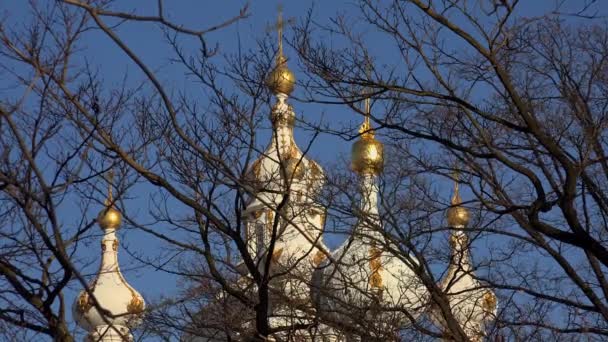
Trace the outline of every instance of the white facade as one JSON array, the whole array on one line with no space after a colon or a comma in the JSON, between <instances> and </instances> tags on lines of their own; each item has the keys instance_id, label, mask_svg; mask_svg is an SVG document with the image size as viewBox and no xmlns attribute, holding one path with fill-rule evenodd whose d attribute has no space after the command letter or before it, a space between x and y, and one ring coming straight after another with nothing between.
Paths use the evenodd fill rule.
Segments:
<instances>
[{"instance_id":1,"label":"white facade","mask_svg":"<svg viewBox=\"0 0 608 342\"><path fill-rule=\"evenodd\" d=\"M417 264L416 258L410 255L407 261L394 256L383 248L385 241L378 211L378 189L375 175L368 173L360 176L361 197L360 218L350 238L331 254L332 258L321 264L315 274L314 287L315 299L319 307L319 314L336 326L344 325L347 331L353 331L352 327L360 327L366 330L359 332L379 338L390 338L395 336L395 328L407 326L425 310L428 294L426 289L412 270Z\"/></svg>"},{"instance_id":2,"label":"white facade","mask_svg":"<svg viewBox=\"0 0 608 342\"><path fill-rule=\"evenodd\" d=\"M447 295L450 306L451 313L471 341L482 341L486 333L486 324L490 322L496 317L497 309L497 299L493 291L474 277L474 270L471 262L469 240L467 234L463 230L468 223L468 212L462 205L456 182L450 211L448 211L448 223L454 230L450 235L451 255L451 261L446 275L440 284L441 290ZM434 308L431 312L431 318L437 324L447 330L445 319L438 308Z\"/></svg>"},{"instance_id":3,"label":"white facade","mask_svg":"<svg viewBox=\"0 0 608 342\"><path fill-rule=\"evenodd\" d=\"M115 342L120 342L133 340L130 330L141 322L141 316L145 308L143 297L131 286L125 280L120 270L118 260L118 240L115 233L119 227L121 219L120 212L111 206L111 193L109 198L106 202L107 206L100 214L98 220L103 230L101 245L102 252L99 271L91 283L79 293L73 305L73 314L79 326L89 333L84 341Z\"/></svg>"}]
</instances>

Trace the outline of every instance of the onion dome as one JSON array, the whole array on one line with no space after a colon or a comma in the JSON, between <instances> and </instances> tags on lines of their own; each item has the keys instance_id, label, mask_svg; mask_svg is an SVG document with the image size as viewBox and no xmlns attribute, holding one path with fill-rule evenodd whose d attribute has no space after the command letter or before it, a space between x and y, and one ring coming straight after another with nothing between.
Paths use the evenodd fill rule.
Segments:
<instances>
[{"instance_id":1,"label":"onion dome","mask_svg":"<svg viewBox=\"0 0 608 342\"><path fill-rule=\"evenodd\" d=\"M282 19L279 13L279 50L275 68L266 81L275 96L276 100L271 109L272 136L266 148L259 158L251 164L245 176L245 182L252 187L243 215L245 226L243 239L247 244L247 249L254 258L261 273L270 273L270 306L268 311L269 323L272 328L282 327L294 323L293 319L297 316L298 324L314 324L313 310L309 287L315 263L320 262L322 252L327 250L323 242L322 236L325 217L325 208L317 201L317 196L324 182L325 178L322 168L302 152L295 142L294 134L295 114L293 107L288 103L288 98L293 89L295 79L286 64L282 49ZM276 332L277 340L287 340L286 334L292 335L292 332ZM240 266L239 271L243 275L249 274L245 268Z\"/></svg>"},{"instance_id":2,"label":"onion dome","mask_svg":"<svg viewBox=\"0 0 608 342\"><path fill-rule=\"evenodd\" d=\"M378 174L382 172L384 163L383 152L383 147L382 143L375 139L373 132L370 131L369 122L365 122L361 127L359 131L361 135L360 139L353 144L351 152L352 158L352 169L359 174L371 173L369 174Z\"/></svg>"},{"instance_id":3,"label":"onion dome","mask_svg":"<svg viewBox=\"0 0 608 342\"><path fill-rule=\"evenodd\" d=\"M106 207L98 214L97 221L102 230L113 229L115 230L119 228L122 220L122 216L120 212L111 204L111 199L108 200L110 201L106 200Z\"/></svg>"},{"instance_id":4,"label":"onion dome","mask_svg":"<svg viewBox=\"0 0 608 342\"><path fill-rule=\"evenodd\" d=\"M145 307L143 297L131 286L127 283L120 271L117 257L118 249L118 240L115 232L120 228L121 218L121 213L114 207L110 185L108 197L105 202L105 207L98 216L97 220L104 233L101 243L102 254L100 268L94 279L85 290L80 291L73 305L73 314L79 326L88 331L90 341L128 341L133 340L129 330L139 324ZM103 313L97 309L95 302L106 312Z\"/></svg>"},{"instance_id":5,"label":"onion dome","mask_svg":"<svg viewBox=\"0 0 608 342\"><path fill-rule=\"evenodd\" d=\"M276 94L279 93L290 95L293 91L295 87L295 81L296 81L294 73L288 68L286 58L282 54L281 50L279 56L277 59L276 65L273 69L268 76L266 80L266 84L272 92Z\"/></svg>"},{"instance_id":6,"label":"onion dome","mask_svg":"<svg viewBox=\"0 0 608 342\"><path fill-rule=\"evenodd\" d=\"M445 277L440 284L440 288L446 295L451 309L451 313L471 341L482 341L485 334L485 325L495 318L497 311L497 298L493 291L485 284L474 277L474 268L471 261L469 249L469 240L465 231L455 229L450 236L451 258L447 273ZM462 203L458 191L458 185L456 180L452 202L452 206L448 212L448 222L452 228L463 228L469 223L469 212L457 205ZM431 311L431 319L447 332L448 330L443 314L440 309L435 307Z\"/></svg>"},{"instance_id":7,"label":"onion dome","mask_svg":"<svg viewBox=\"0 0 608 342\"><path fill-rule=\"evenodd\" d=\"M365 103L365 110L366 114L363 124L359 127L360 139L354 143L351 150L351 166L354 171L359 174L370 174L377 175L382 172L384 163L383 148L383 144L376 139L370 123L370 102L369 98L366 98Z\"/></svg>"},{"instance_id":8,"label":"onion dome","mask_svg":"<svg viewBox=\"0 0 608 342\"><path fill-rule=\"evenodd\" d=\"M451 199L451 207L447 211L447 219L449 227L465 227L469 224L470 217L469 211L465 207L461 206L462 202L459 192L459 187L458 182L454 182L454 191L453 195Z\"/></svg>"},{"instance_id":9,"label":"onion dome","mask_svg":"<svg viewBox=\"0 0 608 342\"><path fill-rule=\"evenodd\" d=\"M324 210L315 199L324 183L325 175L320 165L305 155L298 147L294 138L295 111L288 101L288 95L293 89L294 80L293 75L287 67L282 47L282 31L283 21L280 12L277 26L279 33L279 50L277 60L277 66L267 81L277 100L272 106L269 118L272 124L272 137L262 155L252 163L245 175L245 181L252 189L243 217L247 225L244 237L252 254L260 258L268 255L267 251L273 232L273 214L281 205L287 192L290 196L285 210L286 220L281 219L279 223L281 227L280 236L276 236L274 261L278 264L283 264L287 261L295 262L301 258L309 259L310 263L299 263L308 265L308 272L312 274L312 266L318 251L326 249L321 237L324 224Z\"/></svg>"},{"instance_id":10,"label":"onion dome","mask_svg":"<svg viewBox=\"0 0 608 342\"><path fill-rule=\"evenodd\" d=\"M424 310L428 292L413 270L419 263L413 255L408 256L409 263L393 255L383 247L384 241L378 209L378 190L376 177L382 170L382 144L373 138L367 115L361 129L362 137L353 148L353 168L360 176L361 202L360 208L361 217L353 230L352 236L327 259L320 264L314 273L312 292L319 314L335 327L340 329L341 325L352 326L361 326L364 330L352 333L362 336L370 335L377 339L393 340L395 330L411 324L411 319L419 316Z\"/></svg>"},{"instance_id":11,"label":"onion dome","mask_svg":"<svg viewBox=\"0 0 608 342\"><path fill-rule=\"evenodd\" d=\"M266 84L274 94L281 94L290 95L294 89L296 79L292 71L288 68L286 59L283 54L283 44L282 40L283 36L283 22L281 10L279 10L278 22L277 23L276 28L278 32L278 52L275 66L266 79Z\"/></svg>"}]
</instances>

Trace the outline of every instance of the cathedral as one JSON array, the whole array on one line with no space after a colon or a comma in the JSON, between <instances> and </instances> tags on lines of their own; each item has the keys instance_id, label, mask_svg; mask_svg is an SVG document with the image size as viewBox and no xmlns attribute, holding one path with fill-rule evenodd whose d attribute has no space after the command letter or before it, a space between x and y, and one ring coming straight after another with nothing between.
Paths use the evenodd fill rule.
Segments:
<instances>
[{"instance_id":1,"label":"cathedral","mask_svg":"<svg viewBox=\"0 0 608 342\"><path fill-rule=\"evenodd\" d=\"M370 336L379 341L398 340L398 332L393 327L407 328L423 316L444 331L449 331L444 316L431 298L427 284L420 280L415 270L420 264L415 255L397 254L387 246L379 204L378 179L384 170L383 144L375 135L370 119L370 98L365 99L365 117L359 131L359 136L352 146L351 162L352 170L357 175L360 198L356 223L351 230L351 235L336 250L330 250L323 241L326 208L322 207L316 199L324 185L325 175L322 167L303 153L294 138L295 113L288 99L295 87L295 77L287 64L282 45L281 21L279 16L279 47L275 66L265 82L276 99L269 116L274 132L264 152L248 167L247 181L255 189L243 214L246 229L244 240L251 255L259 265L261 273L271 272L269 322L272 328L287 326L312 326L316 328L294 332L279 331L268 340L325 341L366 341L360 336ZM104 207L98 217L98 223L102 231L100 268L94 280L78 294L73 306L73 314L78 325L88 333L86 341L133 341L132 331L145 318L146 308L142 297L126 280L119 269L117 232L121 223L121 213L115 208L110 187ZM451 261L446 274L437 286L446 294L452 315L470 340L483 341L487 324L495 317L497 306L496 295L476 279L470 257L467 233L463 229L468 225L470 213L462 204L457 179L454 179L451 204L446 214L450 228ZM185 334L182 339L189 342L240 340L242 332L230 334L209 331L209 336ZM245 266L236 266L242 273L239 282L246 286L254 283ZM244 330L255 331L255 322Z\"/></svg>"}]
</instances>

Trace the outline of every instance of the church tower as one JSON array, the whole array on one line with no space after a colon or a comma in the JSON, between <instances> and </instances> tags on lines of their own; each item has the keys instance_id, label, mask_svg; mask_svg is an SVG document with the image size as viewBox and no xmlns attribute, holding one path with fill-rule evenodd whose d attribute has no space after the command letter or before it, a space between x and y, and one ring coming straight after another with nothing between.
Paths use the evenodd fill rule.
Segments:
<instances>
[{"instance_id":1,"label":"church tower","mask_svg":"<svg viewBox=\"0 0 608 342\"><path fill-rule=\"evenodd\" d=\"M73 305L73 314L79 326L89 333L84 341L115 342L132 341L133 339L130 329L138 325L145 306L143 298L136 290L127 283L120 270L118 260L118 241L116 233L120 227L122 216L115 206L112 194L112 176L110 172L108 192L104 207L98 216L97 221L103 232L101 243L101 258L99 270L91 283L79 293Z\"/></svg>"},{"instance_id":2,"label":"church tower","mask_svg":"<svg viewBox=\"0 0 608 342\"><path fill-rule=\"evenodd\" d=\"M294 127L296 116L293 108L289 103L289 96L295 88L295 76L289 68L284 54L282 41L283 21L280 11L277 26L278 34L278 51L274 66L266 80L266 84L276 99L269 116L272 127L272 136L261 156L251 164L247 173L247 180L255 189L249 200L243 215L246 223L246 239L250 253L258 264L261 271L265 272L265 265L270 261L271 291L271 326L285 326L310 323L310 315L294 307L312 307L310 296L309 283L314 267L329 253L322 239L326 209L319 204L317 197L324 183L325 175L320 165L305 155L295 142L294 135ZM284 275L274 276L280 273Z\"/></svg>"},{"instance_id":3,"label":"church tower","mask_svg":"<svg viewBox=\"0 0 608 342\"><path fill-rule=\"evenodd\" d=\"M332 323L332 327L343 332L340 337L340 341L359 340L365 336L372 337L376 340L393 340L399 329L412 323L411 319L418 317L424 311L427 295L426 289L412 270L419 263L413 255L408 256L413 264L408 264L390 253L385 247L390 244L383 229L379 208L379 195L378 178L384 169L384 145L376 139L370 121L370 101L368 97L365 101L365 119L359 130L360 137L352 146L352 169L358 175L360 198L360 204L358 210L358 222L352 229L351 236L336 250L331 253L331 258L320 265L315 272L313 293L320 316ZM399 312L391 309L396 307L400 308ZM357 326L360 330L352 330Z\"/></svg>"},{"instance_id":4,"label":"church tower","mask_svg":"<svg viewBox=\"0 0 608 342\"><path fill-rule=\"evenodd\" d=\"M452 314L471 341L481 342L485 335L485 325L495 318L497 307L497 298L493 292L474 276L474 268L471 261L469 237L464 230L469 225L470 215L468 209L463 206L459 190L459 179L455 176L453 195L451 199L451 205L447 212L447 222L452 231L450 236L451 258L447 273L445 277L440 284L440 288L447 295ZM441 327L447 330L445 321L440 311L436 309L431 311L431 318Z\"/></svg>"}]
</instances>

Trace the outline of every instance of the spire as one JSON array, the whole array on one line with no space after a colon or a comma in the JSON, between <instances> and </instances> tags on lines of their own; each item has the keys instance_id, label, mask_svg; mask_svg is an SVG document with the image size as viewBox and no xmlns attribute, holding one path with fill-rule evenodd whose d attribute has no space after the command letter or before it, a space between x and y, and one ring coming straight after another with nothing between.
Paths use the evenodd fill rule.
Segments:
<instances>
[{"instance_id":1,"label":"spire","mask_svg":"<svg viewBox=\"0 0 608 342\"><path fill-rule=\"evenodd\" d=\"M78 324L89 333L87 341L111 342L116 341L133 341L130 329L138 324L145 305L142 296L126 282L120 270L118 262L118 240L115 233L120 226L122 215L115 207L112 191L113 171L109 171L106 178L108 185L108 192L104 203L104 207L96 219L104 232L101 241L101 258L99 271L92 282L78 294L73 306L73 314ZM99 311L95 305L95 301L101 307L108 312Z\"/></svg>"},{"instance_id":2,"label":"spire","mask_svg":"<svg viewBox=\"0 0 608 342\"><path fill-rule=\"evenodd\" d=\"M468 225L470 217L469 211L464 207L462 205L462 200L459 193L459 172L454 172L453 178L454 186L453 195L451 199L451 206L447 212L447 219L449 227L462 228Z\"/></svg>"},{"instance_id":3,"label":"spire","mask_svg":"<svg viewBox=\"0 0 608 342\"><path fill-rule=\"evenodd\" d=\"M274 68L268 76L266 80L266 84L275 95L282 94L289 96L294 89L295 83L295 76L291 70L287 67L287 60L284 55L283 46L283 33L284 23L282 13L282 6L279 6L277 23L272 27L277 31L278 47L278 51Z\"/></svg>"},{"instance_id":4,"label":"spire","mask_svg":"<svg viewBox=\"0 0 608 342\"><path fill-rule=\"evenodd\" d=\"M380 224L378 217L378 187L376 183L376 176L382 171L383 165L383 145L375 139L373 130L370 122L371 108L369 91L367 88L364 94L364 119L359 129L360 139L353 144L352 151L352 167L354 171L360 175L361 206L360 209L364 216L362 220L363 226L362 228L363 238L369 238L368 244L369 268L370 274L368 282L370 288L377 294L382 294L383 284L382 271L383 273L382 261L383 249L377 246L378 242L382 237L376 230L375 226ZM366 73L369 79L370 74L368 66Z\"/></svg>"},{"instance_id":5,"label":"spire","mask_svg":"<svg viewBox=\"0 0 608 342\"><path fill-rule=\"evenodd\" d=\"M451 200L451 206L448 210L447 215L448 224L452 229L450 237L451 257L447 273L440 285L448 297L452 314L471 341L482 341L485 335L485 328L487 323L495 318L496 312L497 298L492 290L474 276L474 269L470 255L468 234L461 229L468 225L470 216L468 210L462 206L462 201L459 191L459 173L455 172L452 177L454 182L454 188ZM443 326L445 330L450 331L440 310L433 310L432 319Z\"/></svg>"}]
</instances>

